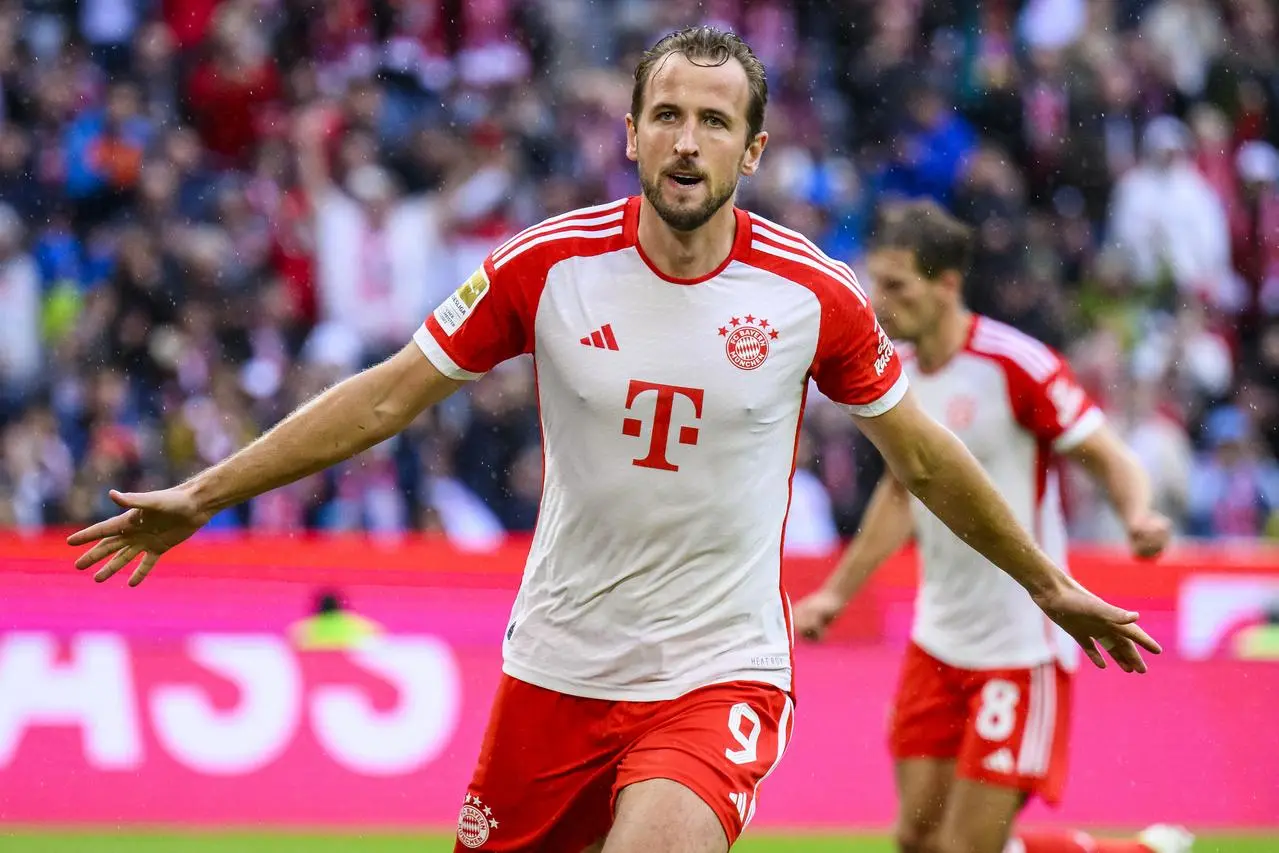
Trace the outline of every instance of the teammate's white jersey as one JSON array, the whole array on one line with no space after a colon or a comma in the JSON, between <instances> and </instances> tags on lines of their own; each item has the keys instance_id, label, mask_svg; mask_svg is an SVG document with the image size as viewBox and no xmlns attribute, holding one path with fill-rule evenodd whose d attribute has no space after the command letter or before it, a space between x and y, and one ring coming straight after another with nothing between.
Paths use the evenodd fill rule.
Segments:
<instances>
[{"instance_id":1,"label":"teammate's white jersey","mask_svg":"<svg viewBox=\"0 0 1279 853\"><path fill-rule=\"evenodd\" d=\"M1021 523L1057 563L1065 568L1066 536L1053 456L1077 446L1103 424L1104 416L1080 388L1064 360L1048 346L1008 326L984 317L975 317L965 345L944 367L929 374L921 371L910 347L902 347L903 366L923 408L958 436L980 462ZM1072 669L1077 659L1076 644L1047 618L1018 583L963 542L917 500L911 499L922 574L916 605L912 639L930 654L954 666L976 669L1034 666L1057 658Z\"/></svg>"},{"instance_id":2,"label":"teammate's white jersey","mask_svg":"<svg viewBox=\"0 0 1279 853\"><path fill-rule=\"evenodd\" d=\"M471 379L521 352L534 354L546 471L536 532L504 642L504 671L513 677L570 695L617 700L669 699L706 684L743 679L791 689L792 628L780 573L782 541L807 379L854 414L879 415L901 400L907 384L896 356L847 266L830 260L802 236L737 209L733 251L720 268L696 281L673 280L659 272L644 255L636 240L640 199L632 198L556 217L517 236L491 254L480 269L430 316L414 338L433 363L450 378Z\"/></svg>"}]
</instances>

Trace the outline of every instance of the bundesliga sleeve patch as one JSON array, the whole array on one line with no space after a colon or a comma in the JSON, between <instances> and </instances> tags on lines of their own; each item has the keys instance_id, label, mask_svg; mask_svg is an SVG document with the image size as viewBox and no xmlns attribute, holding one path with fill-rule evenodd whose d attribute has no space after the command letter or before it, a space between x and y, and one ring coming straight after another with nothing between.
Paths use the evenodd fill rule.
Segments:
<instances>
[{"instance_id":1,"label":"bundesliga sleeve patch","mask_svg":"<svg viewBox=\"0 0 1279 853\"><path fill-rule=\"evenodd\" d=\"M434 311L434 317L445 334L451 337L461 326L477 305L489 291L489 280L485 271L482 267L474 273L452 294L443 301Z\"/></svg>"}]
</instances>

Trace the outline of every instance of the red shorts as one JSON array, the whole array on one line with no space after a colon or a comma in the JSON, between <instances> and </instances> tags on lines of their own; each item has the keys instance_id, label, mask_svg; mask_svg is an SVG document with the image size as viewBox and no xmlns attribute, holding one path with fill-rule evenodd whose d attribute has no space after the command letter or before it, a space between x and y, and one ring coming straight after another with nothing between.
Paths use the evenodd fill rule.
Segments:
<instances>
[{"instance_id":1,"label":"red shorts","mask_svg":"<svg viewBox=\"0 0 1279 853\"><path fill-rule=\"evenodd\" d=\"M731 844L754 815L758 786L779 762L790 736L792 703L782 690L765 684L741 682L707 686L670 701L644 702L610 701L573 697L503 676L498 688L477 767L459 816L457 853L469 850L575 853L604 838L611 826L616 797L625 786L661 777L679 782L701 797L717 815Z\"/></svg>"},{"instance_id":2,"label":"red shorts","mask_svg":"<svg viewBox=\"0 0 1279 853\"><path fill-rule=\"evenodd\" d=\"M944 664L913 643L907 651L890 724L890 749L894 759L923 758L956 759L956 776L1036 794L1051 804L1058 803L1066 778L1071 685L1071 676L1057 664L1050 663L1030 668L970 670Z\"/></svg>"}]
</instances>

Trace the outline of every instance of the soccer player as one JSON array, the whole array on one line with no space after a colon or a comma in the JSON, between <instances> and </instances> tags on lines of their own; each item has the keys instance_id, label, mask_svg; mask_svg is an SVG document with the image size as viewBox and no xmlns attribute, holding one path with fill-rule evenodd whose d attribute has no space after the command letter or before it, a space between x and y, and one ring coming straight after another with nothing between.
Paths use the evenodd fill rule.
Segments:
<instances>
[{"instance_id":1,"label":"soccer player","mask_svg":"<svg viewBox=\"0 0 1279 853\"><path fill-rule=\"evenodd\" d=\"M895 702L889 736L899 798L898 845L902 853L1001 853L1013 821L1031 793L1056 803L1064 781L1074 649L1013 580L910 493L892 462L870 500L858 535L822 588L795 605L795 625L801 635L818 640L867 578L914 535L923 569L912 633ZM1065 558L1065 540L1054 455L1077 460L1105 490L1126 528L1133 553L1142 559L1158 556L1170 537L1170 522L1151 509L1147 476L1075 380L1065 361L1049 347L1007 326L966 310L962 293L971 250L970 230L932 202L911 202L886 209L866 259L878 320L896 341L920 408L952 430L985 468L1021 526L1034 531L1039 544L1061 566ZM1080 833L1027 833L1009 846L1009 853L1164 853L1189 849L1189 836L1178 828L1162 825L1148 829L1139 840L1092 839Z\"/></svg>"},{"instance_id":2,"label":"soccer player","mask_svg":"<svg viewBox=\"0 0 1279 853\"><path fill-rule=\"evenodd\" d=\"M111 494L124 511L69 538L70 544L96 543L75 562L82 569L110 558L94 577L103 581L143 554L129 583L142 582L161 555L189 537L217 511L351 457L400 431L422 411L507 358L533 354L544 437L545 479L535 537L503 642L504 666L478 764L460 811L457 850L719 853L728 849L754 815L759 786L781 759L792 729L792 631L780 570L783 529L808 378L850 413L882 451L899 480L1019 584L1104 667L1099 642L1125 672L1146 670L1138 647L1160 651L1128 611L1111 606L1074 583L1034 542L963 444L925 414L909 391L898 359L850 271L797 234L733 206L738 179L756 172L765 149L766 76L760 61L738 37L706 27L669 35L647 52L637 68L625 150L637 164L643 195L557 216L510 239L429 316L401 352L322 393L244 449L175 488L142 494Z\"/></svg>"}]
</instances>

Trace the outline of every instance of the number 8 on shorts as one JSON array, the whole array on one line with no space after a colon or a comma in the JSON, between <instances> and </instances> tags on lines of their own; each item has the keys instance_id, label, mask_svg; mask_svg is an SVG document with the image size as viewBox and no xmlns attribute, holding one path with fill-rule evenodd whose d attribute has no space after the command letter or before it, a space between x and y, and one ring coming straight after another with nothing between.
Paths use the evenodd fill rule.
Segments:
<instances>
[{"instance_id":1,"label":"number 8 on shorts","mask_svg":"<svg viewBox=\"0 0 1279 853\"><path fill-rule=\"evenodd\" d=\"M975 719L975 729L978 735L989 741L1004 741L1011 735L1016 725L1017 706L1021 695L1020 690L1016 684L1007 680L995 678L986 682L981 691L981 704Z\"/></svg>"}]
</instances>

